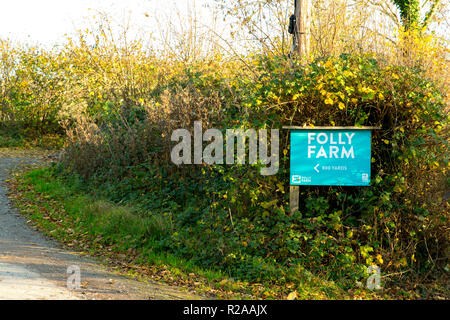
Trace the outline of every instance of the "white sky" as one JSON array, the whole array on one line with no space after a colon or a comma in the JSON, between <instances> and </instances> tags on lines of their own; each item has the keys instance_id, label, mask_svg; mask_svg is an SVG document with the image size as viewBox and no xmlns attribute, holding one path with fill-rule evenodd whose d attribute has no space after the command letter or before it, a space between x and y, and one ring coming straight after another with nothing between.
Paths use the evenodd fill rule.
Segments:
<instances>
[{"instance_id":1,"label":"white sky","mask_svg":"<svg viewBox=\"0 0 450 320\"><path fill-rule=\"evenodd\" d=\"M200 10L205 3L212 2L208 0L93 0L0 0L0 38L8 38L15 41L47 45L54 45L64 40L64 35L73 33L76 29L85 29L88 25L87 18L92 16L97 11L107 12L119 23L131 18L133 25L144 29L151 30L155 29L157 23L154 12L158 10L158 17L173 14L175 6L182 9L189 5L195 5ZM203 10L204 14L209 10ZM144 16L147 12L149 17Z\"/></svg>"},{"instance_id":2,"label":"white sky","mask_svg":"<svg viewBox=\"0 0 450 320\"><path fill-rule=\"evenodd\" d=\"M178 12L186 12L186 8L195 8L199 22L208 26L212 25L213 16L210 9L205 7L208 3L212 6L215 0L0 0L0 38L8 38L15 41L51 46L62 42L66 34L70 34L80 29L84 29L89 26L88 17L92 17L98 11L106 12L113 17L115 23L123 23L127 20L131 20L132 32L142 34L157 33L168 28L162 21L172 21L176 24L181 24L176 16ZM223 34L228 28L227 22L218 21L214 28ZM439 34L444 34L447 29L440 27L437 30ZM146 12L149 16L145 16Z\"/></svg>"}]
</instances>

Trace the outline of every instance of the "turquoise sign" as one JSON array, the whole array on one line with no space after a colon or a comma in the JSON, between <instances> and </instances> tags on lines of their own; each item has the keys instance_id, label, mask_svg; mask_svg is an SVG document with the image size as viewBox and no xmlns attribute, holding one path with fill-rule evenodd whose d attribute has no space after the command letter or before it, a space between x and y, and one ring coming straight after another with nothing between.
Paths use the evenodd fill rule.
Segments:
<instances>
[{"instance_id":1,"label":"turquoise sign","mask_svg":"<svg viewBox=\"0 0 450 320\"><path fill-rule=\"evenodd\" d=\"M291 130L290 177L290 185L306 185L349 186L368 186L370 182L371 148L371 131L358 129L304 129L304 130Z\"/></svg>"}]
</instances>

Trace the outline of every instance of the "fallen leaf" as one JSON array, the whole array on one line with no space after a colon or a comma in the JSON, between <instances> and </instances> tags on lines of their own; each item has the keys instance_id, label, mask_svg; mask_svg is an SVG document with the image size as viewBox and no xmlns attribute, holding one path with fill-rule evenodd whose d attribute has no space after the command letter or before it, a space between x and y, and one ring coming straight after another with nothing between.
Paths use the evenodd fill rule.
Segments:
<instances>
[{"instance_id":1,"label":"fallen leaf","mask_svg":"<svg viewBox=\"0 0 450 320\"><path fill-rule=\"evenodd\" d=\"M298 296L296 291L292 291L294 292L289 293L288 297L287 295L287 300L296 300Z\"/></svg>"}]
</instances>

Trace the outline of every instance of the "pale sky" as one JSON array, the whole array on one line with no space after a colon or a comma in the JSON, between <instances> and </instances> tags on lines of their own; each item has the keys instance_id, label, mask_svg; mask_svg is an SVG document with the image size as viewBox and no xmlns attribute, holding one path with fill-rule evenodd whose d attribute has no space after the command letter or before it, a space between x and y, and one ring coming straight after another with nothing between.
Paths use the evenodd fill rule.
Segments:
<instances>
[{"instance_id":1,"label":"pale sky","mask_svg":"<svg viewBox=\"0 0 450 320\"><path fill-rule=\"evenodd\" d=\"M47 45L54 45L64 40L64 35L72 33L78 29L85 29L88 25L87 17L91 17L98 11L106 12L112 16L116 22L121 23L130 18L134 27L150 30L154 30L157 23L154 12L158 12L158 18L173 14L175 8L182 9L189 5L200 9L207 3L212 3L209 0L95 0L0 0L0 38L8 38L15 41ZM204 13L209 10L204 9Z\"/></svg>"},{"instance_id":2,"label":"pale sky","mask_svg":"<svg viewBox=\"0 0 450 320\"><path fill-rule=\"evenodd\" d=\"M188 25L188 23L180 23L177 13L186 13L188 8L194 9L201 24L212 27L213 16L211 8L214 7L214 0L0 0L0 38L6 38L25 43L49 46L62 43L65 38L65 34L71 34L80 29L86 29L90 25L88 17L92 17L97 11L106 12L113 18L116 25L122 24L126 21L131 21L131 34L148 35L168 29L165 22L170 21L177 25ZM229 21L224 22L219 19L214 29L226 34L229 27ZM437 27L437 33L443 35L448 39L447 27Z\"/></svg>"}]
</instances>

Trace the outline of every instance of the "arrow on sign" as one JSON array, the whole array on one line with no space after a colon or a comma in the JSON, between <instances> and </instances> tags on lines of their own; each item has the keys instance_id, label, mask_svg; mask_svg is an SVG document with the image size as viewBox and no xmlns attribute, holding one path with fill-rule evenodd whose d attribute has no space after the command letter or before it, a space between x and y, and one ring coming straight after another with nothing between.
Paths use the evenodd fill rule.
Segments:
<instances>
[{"instance_id":1,"label":"arrow on sign","mask_svg":"<svg viewBox=\"0 0 450 320\"><path fill-rule=\"evenodd\" d=\"M317 169L320 164L317 164L314 168L319 174L319 170Z\"/></svg>"}]
</instances>

